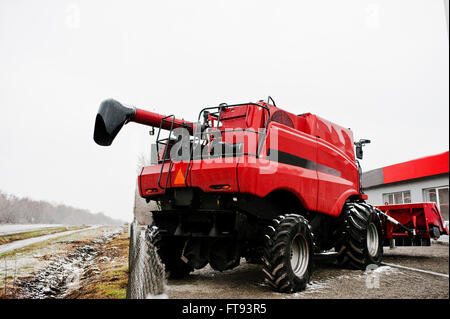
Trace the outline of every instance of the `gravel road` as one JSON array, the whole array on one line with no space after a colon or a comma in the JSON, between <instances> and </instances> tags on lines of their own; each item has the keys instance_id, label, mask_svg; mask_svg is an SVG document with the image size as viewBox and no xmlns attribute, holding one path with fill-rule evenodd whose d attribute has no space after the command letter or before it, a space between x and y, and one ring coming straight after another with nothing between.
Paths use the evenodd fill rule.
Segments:
<instances>
[{"instance_id":1,"label":"gravel road","mask_svg":"<svg viewBox=\"0 0 450 319\"><path fill-rule=\"evenodd\" d=\"M334 265L332 258L317 259L311 282L305 291L292 294L284 294L273 292L263 281L259 265L248 264L244 261L238 268L220 273L214 271L208 266L204 269L195 271L189 278L181 280L169 280L168 294L169 298L185 299L208 298L226 298L281 299L336 299L345 298L352 299L399 298L404 299L449 298L449 279L440 277L386 266L382 266L371 272L341 269ZM448 274L449 260L449 247L442 245L434 245L430 247L399 247L392 250L385 248L385 262L423 269Z\"/></svg>"},{"instance_id":2,"label":"gravel road","mask_svg":"<svg viewBox=\"0 0 450 319\"><path fill-rule=\"evenodd\" d=\"M330 257L316 258L312 280L305 291L292 294L284 294L273 292L263 281L260 265L248 264L243 259L240 266L232 270L221 272L213 271L209 266L194 272L187 278L180 280L169 280L167 292L169 299L238 299L242 298L259 299L449 299L449 282L448 278L387 266L382 266L369 272L341 269L334 264L334 259ZM21 286L23 297L36 298L62 298L71 286L73 290L82 285L90 282L88 277L82 279L84 275L98 271L97 256L104 248L104 242L111 240L111 246L117 246L116 254L126 259L128 255L127 245L118 245L110 235L113 228L92 229L58 238L41 247L22 252L20 256L9 257L6 261L9 267L8 276L10 276L17 257L17 278L26 278ZM449 274L449 245L436 244L429 247L400 247L393 249L385 248L384 262L431 271L443 274ZM0 267L0 286L3 276L2 267ZM31 293L38 286L37 294ZM4 260L0 260L2 266ZM42 273L37 270L42 269Z\"/></svg>"}]
</instances>

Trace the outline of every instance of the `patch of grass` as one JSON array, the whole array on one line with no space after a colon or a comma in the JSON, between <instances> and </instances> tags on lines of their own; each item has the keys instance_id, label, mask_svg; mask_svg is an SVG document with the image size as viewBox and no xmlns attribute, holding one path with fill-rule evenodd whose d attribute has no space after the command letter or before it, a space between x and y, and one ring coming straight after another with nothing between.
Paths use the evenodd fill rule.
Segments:
<instances>
[{"instance_id":1,"label":"patch of grass","mask_svg":"<svg viewBox=\"0 0 450 319\"><path fill-rule=\"evenodd\" d=\"M3 286L4 284L5 279L4 275L1 275L0 282ZM13 279L14 277L12 275L8 275L7 277L6 275L6 280L8 281Z\"/></svg>"},{"instance_id":2,"label":"patch of grass","mask_svg":"<svg viewBox=\"0 0 450 319\"><path fill-rule=\"evenodd\" d=\"M101 289L105 296L110 298L113 299L125 299L126 297L126 288L122 288L110 285L100 284L99 288Z\"/></svg>"},{"instance_id":3,"label":"patch of grass","mask_svg":"<svg viewBox=\"0 0 450 319\"><path fill-rule=\"evenodd\" d=\"M125 264L120 264L108 271L102 276L101 282L98 287L103 293L105 298L118 299L126 299L126 293L128 278L128 266Z\"/></svg>"}]
</instances>

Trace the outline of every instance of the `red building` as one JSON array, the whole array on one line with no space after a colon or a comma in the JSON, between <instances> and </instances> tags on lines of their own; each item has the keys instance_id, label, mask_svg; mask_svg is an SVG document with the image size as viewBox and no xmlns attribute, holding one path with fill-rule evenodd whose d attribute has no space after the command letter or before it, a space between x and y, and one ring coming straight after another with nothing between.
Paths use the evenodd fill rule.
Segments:
<instances>
[{"instance_id":1,"label":"red building","mask_svg":"<svg viewBox=\"0 0 450 319\"><path fill-rule=\"evenodd\" d=\"M362 184L365 192L369 197L369 202L374 205L411 203L426 202L435 202L439 205L442 214L445 220L449 220L449 151L409 161L384 167L363 173Z\"/></svg>"}]
</instances>

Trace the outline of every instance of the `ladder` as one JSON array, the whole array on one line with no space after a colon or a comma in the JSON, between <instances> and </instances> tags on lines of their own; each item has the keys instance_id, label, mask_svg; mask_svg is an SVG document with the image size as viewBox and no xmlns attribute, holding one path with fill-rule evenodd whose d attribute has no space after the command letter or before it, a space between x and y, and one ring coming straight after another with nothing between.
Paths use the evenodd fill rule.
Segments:
<instances>
[{"instance_id":1,"label":"ladder","mask_svg":"<svg viewBox=\"0 0 450 319\"><path fill-rule=\"evenodd\" d=\"M173 166L173 162L170 157L170 153L168 157L168 152L171 140L172 133L175 119L175 115L170 115L161 119L158 134L156 140L157 152L157 156L161 155L160 148L161 146L164 150L161 162L161 168L160 173L158 179L158 186L162 189L164 189L164 195L166 191L171 171ZM163 122L169 123L171 125L170 128L169 133L167 138L160 138L161 131ZM166 162L169 162L169 167L166 178L165 183L163 188L161 185L161 181L162 175L164 168Z\"/></svg>"}]
</instances>

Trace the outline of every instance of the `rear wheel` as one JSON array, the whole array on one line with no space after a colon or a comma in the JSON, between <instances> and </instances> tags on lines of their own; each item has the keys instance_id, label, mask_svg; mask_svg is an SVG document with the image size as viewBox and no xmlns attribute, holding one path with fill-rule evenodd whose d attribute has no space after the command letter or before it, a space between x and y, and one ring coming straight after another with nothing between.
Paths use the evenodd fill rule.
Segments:
<instances>
[{"instance_id":1,"label":"rear wheel","mask_svg":"<svg viewBox=\"0 0 450 319\"><path fill-rule=\"evenodd\" d=\"M275 290L281 292L291 292L300 291L305 289L311 275L312 269L313 245L313 235L309 223L303 216L295 214L288 214L286 215L281 215L274 220L274 226L269 226L269 231L266 236L267 242L264 250L263 263L263 270L265 277L265 281Z\"/></svg>"},{"instance_id":2,"label":"rear wheel","mask_svg":"<svg viewBox=\"0 0 450 319\"><path fill-rule=\"evenodd\" d=\"M148 226L148 231L150 240L157 249L162 262L165 267L165 271L168 277L172 279L180 279L187 276L191 272L193 271L193 268L182 260L181 257L184 246L185 243L183 239L177 238L165 238L163 239L156 226Z\"/></svg>"},{"instance_id":3,"label":"rear wheel","mask_svg":"<svg viewBox=\"0 0 450 319\"><path fill-rule=\"evenodd\" d=\"M373 206L363 203L347 203L344 207L338 222L335 232L336 244L335 249L338 253L337 257L337 261L340 266L356 269L364 269L371 264L380 265L383 253L383 237L381 223L379 216L376 210Z\"/></svg>"}]
</instances>

